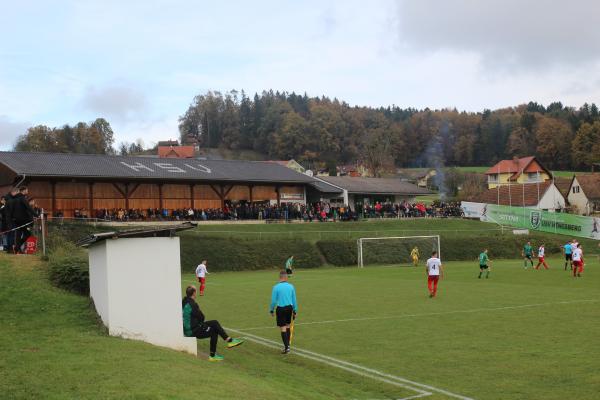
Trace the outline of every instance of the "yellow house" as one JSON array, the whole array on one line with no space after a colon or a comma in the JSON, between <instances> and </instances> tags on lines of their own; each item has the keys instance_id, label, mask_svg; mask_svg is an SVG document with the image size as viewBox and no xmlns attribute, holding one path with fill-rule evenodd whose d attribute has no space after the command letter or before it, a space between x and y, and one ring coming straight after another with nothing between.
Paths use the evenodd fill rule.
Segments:
<instances>
[{"instance_id":1,"label":"yellow house","mask_svg":"<svg viewBox=\"0 0 600 400\"><path fill-rule=\"evenodd\" d=\"M488 180L488 189L493 189L500 185L514 184L516 183L520 184L542 182L552 179L552 173L541 165L534 156L520 158L515 158L511 160L502 160L488 170L486 173Z\"/></svg>"},{"instance_id":2,"label":"yellow house","mask_svg":"<svg viewBox=\"0 0 600 400\"><path fill-rule=\"evenodd\" d=\"M303 166L293 159L289 159L291 160L280 160L268 161L270 162L278 164L284 166L293 170L299 173L304 173L307 171L306 170Z\"/></svg>"}]
</instances>

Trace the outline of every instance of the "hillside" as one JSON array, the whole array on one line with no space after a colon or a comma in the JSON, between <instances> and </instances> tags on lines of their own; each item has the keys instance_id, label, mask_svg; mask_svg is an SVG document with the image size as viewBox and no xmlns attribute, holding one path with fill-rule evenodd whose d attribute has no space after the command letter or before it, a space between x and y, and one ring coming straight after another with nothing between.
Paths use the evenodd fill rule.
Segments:
<instances>
[{"instance_id":1,"label":"hillside","mask_svg":"<svg viewBox=\"0 0 600 400\"><path fill-rule=\"evenodd\" d=\"M3 399L63 399L67 398L90 399L193 399L213 397L223 399L306 399L324 399L341 398L338 393L344 393L343 398L388 398L391 388L368 380L357 379L354 375L300 358L282 358L279 353L249 342L234 350L221 350L227 359L219 364L209 363L204 356L196 357L139 342L111 337L107 335L91 310L88 298L68 293L50 286L45 276L45 264L33 257L11 257L0 254L0 313L2 320L0 327L0 379ZM208 341L199 341L199 351L207 351ZM216 317L209 308L204 311L211 317ZM141 288L140 299L151 294L145 293Z\"/></svg>"}]
</instances>

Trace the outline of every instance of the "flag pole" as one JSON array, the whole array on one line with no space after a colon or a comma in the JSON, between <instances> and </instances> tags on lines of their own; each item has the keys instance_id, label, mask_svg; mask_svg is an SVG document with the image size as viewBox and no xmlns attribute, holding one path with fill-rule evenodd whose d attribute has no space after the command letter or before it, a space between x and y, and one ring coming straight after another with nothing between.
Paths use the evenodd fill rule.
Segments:
<instances>
[{"instance_id":1,"label":"flag pole","mask_svg":"<svg viewBox=\"0 0 600 400\"><path fill-rule=\"evenodd\" d=\"M536 172L536 176L537 194L537 207L539 210L540 196L540 188L539 184L540 178L539 167Z\"/></svg>"},{"instance_id":2,"label":"flag pole","mask_svg":"<svg viewBox=\"0 0 600 400\"><path fill-rule=\"evenodd\" d=\"M512 207L511 187L511 168L509 163L509 170L508 191L509 203L509 207Z\"/></svg>"},{"instance_id":3,"label":"flag pole","mask_svg":"<svg viewBox=\"0 0 600 400\"><path fill-rule=\"evenodd\" d=\"M497 204L499 207L500 197L500 163L498 163L497 174Z\"/></svg>"}]
</instances>

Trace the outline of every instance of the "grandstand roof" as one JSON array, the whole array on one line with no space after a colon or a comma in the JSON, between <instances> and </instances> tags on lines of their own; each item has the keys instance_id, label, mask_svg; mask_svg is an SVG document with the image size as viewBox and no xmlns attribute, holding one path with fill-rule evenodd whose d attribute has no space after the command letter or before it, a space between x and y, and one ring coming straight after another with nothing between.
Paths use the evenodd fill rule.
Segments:
<instances>
[{"instance_id":1,"label":"grandstand roof","mask_svg":"<svg viewBox=\"0 0 600 400\"><path fill-rule=\"evenodd\" d=\"M420 195L431 194L429 190L419 187L411 183L405 182L398 179L386 178L371 178L361 177L339 176L333 177L329 176L318 177L330 184L343 188L350 193L379 194Z\"/></svg>"},{"instance_id":2,"label":"grandstand roof","mask_svg":"<svg viewBox=\"0 0 600 400\"><path fill-rule=\"evenodd\" d=\"M343 193L343 190L337 187L317 179L310 185L312 186L320 192L322 193L339 194Z\"/></svg>"},{"instance_id":3,"label":"grandstand roof","mask_svg":"<svg viewBox=\"0 0 600 400\"><path fill-rule=\"evenodd\" d=\"M487 190L479 195L475 196L469 200L474 202L494 204L518 206L530 207L531 206L536 206L547 190L553 184L551 180L539 183L539 198L538 195L538 184L534 183L524 184L501 185L496 188Z\"/></svg>"},{"instance_id":4,"label":"grandstand roof","mask_svg":"<svg viewBox=\"0 0 600 400\"><path fill-rule=\"evenodd\" d=\"M313 178L277 164L258 161L207 160L193 159L162 159L155 157L118 156L63 153L9 152L0 152L0 165L12 171L16 174L31 177L73 178L121 178L145 180L198 181L216 181L276 183L309 184L313 182Z\"/></svg>"}]
</instances>

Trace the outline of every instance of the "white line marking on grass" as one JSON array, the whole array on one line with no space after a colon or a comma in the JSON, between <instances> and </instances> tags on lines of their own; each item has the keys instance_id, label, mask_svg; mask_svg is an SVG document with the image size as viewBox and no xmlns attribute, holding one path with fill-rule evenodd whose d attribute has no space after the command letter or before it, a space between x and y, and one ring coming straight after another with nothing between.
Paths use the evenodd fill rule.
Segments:
<instances>
[{"instance_id":1,"label":"white line marking on grass","mask_svg":"<svg viewBox=\"0 0 600 400\"><path fill-rule=\"evenodd\" d=\"M333 367L338 368L357 375L369 378L395 386L404 388L418 393L418 397L430 396L432 393L392 380L372 374L363 372L362 371L333 362L327 360L310 354L305 354L301 349L294 348L294 354L318 362L326 364ZM245 339L267 347L279 350L281 349L281 345L273 341L257 336L245 333L236 329L226 328L227 330L243 334ZM414 395L400 400L406 400L416 398Z\"/></svg>"},{"instance_id":2,"label":"white line marking on grass","mask_svg":"<svg viewBox=\"0 0 600 400\"><path fill-rule=\"evenodd\" d=\"M372 317L354 318L333 320L329 320L305 322L296 322L295 326L304 325L328 324L336 323L381 320L398 319L420 317L436 316L467 313L474 313L488 311L497 311L530 308L554 305L570 304L592 302L600 302L600 300L592 299L588 300L579 300L555 302L531 304L512 306L507 306L491 308L480 308L464 310L459 310L443 312L438 312L415 314L405 314L393 316ZM253 327L243 328L244 331L271 329L273 326L263 326L259 327Z\"/></svg>"},{"instance_id":3,"label":"white line marking on grass","mask_svg":"<svg viewBox=\"0 0 600 400\"><path fill-rule=\"evenodd\" d=\"M433 392L445 395L454 398L462 400L474 400L468 397L457 394L432 386L389 374L370 368L338 359L325 355L300 348L294 347L294 354L316 361L363 376L417 392L422 397L433 394ZM229 330L244 335L247 339L272 348L280 349L281 345L274 341L239 330L228 328Z\"/></svg>"}]
</instances>

